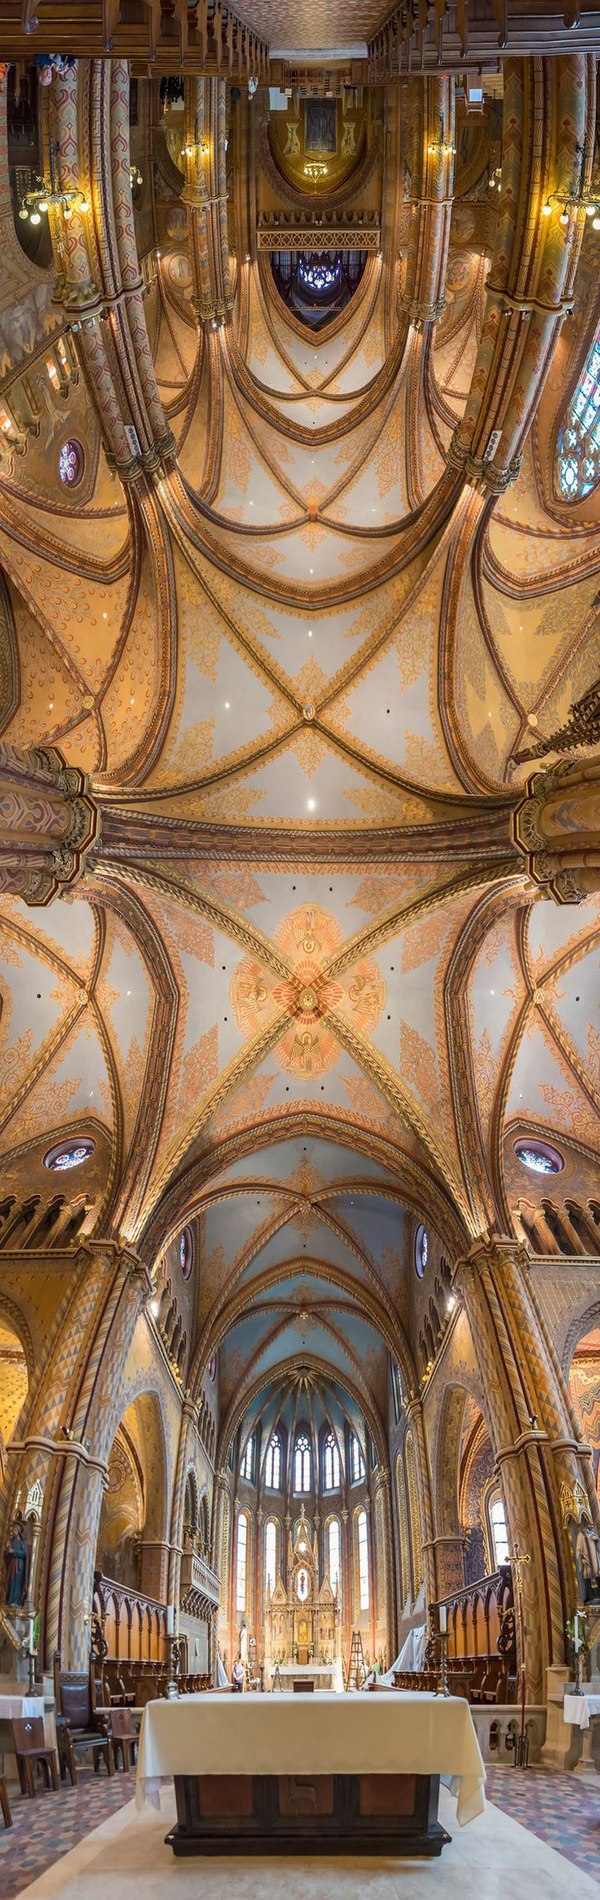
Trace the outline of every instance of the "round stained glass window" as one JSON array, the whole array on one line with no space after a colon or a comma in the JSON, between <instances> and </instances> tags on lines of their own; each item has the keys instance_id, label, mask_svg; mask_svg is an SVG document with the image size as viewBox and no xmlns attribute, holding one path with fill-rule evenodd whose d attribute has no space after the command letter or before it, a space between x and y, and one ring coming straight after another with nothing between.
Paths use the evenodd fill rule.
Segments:
<instances>
[{"instance_id":1,"label":"round stained glass window","mask_svg":"<svg viewBox=\"0 0 600 1900\"><path fill-rule=\"evenodd\" d=\"M547 1143L536 1140L528 1140L524 1138L515 1143L514 1150L517 1158L523 1166L532 1172L547 1176L559 1173L564 1168L564 1161L559 1152Z\"/></svg>"},{"instance_id":2,"label":"round stained glass window","mask_svg":"<svg viewBox=\"0 0 600 1900\"><path fill-rule=\"evenodd\" d=\"M84 454L81 445L73 439L68 439L61 447L58 458L58 471L60 480L66 487L76 487L82 479L84 464Z\"/></svg>"},{"instance_id":3,"label":"round stained glass window","mask_svg":"<svg viewBox=\"0 0 600 1900\"><path fill-rule=\"evenodd\" d=\"M423 1277L426 1269L428 1257L428 1238L427 1231L424 1225L420 1224L417 1229L415 1240L415 1268L419 1278Z\"/></svg>"},{"instance_id":4,"label":"round stained glass window","mask_svg":"<svg viewBox=\"0 0 600 1900\"><path fill-rule=\"evenodd\" d=\"M189 1228L186 1227L181 1233L179 1239L179 1261L182 1274L184 1280L189 1279L191 1273L193 1261L192 1239Z\"/></svg>"},{"instance_id":5,"label":"round stained glass window","mask_svg":"<svg viewBox=\"0 0 600 1900\"><path fill-rule=\"evenodd\" d=\"M59 1144L47 1152L44 1158L44 1166L52 1171L65 1171L82 1165L94 1151L95 1143L92 1138L86 1138L79 1141L66 1145Z\"/></svg>"}]
</instances>

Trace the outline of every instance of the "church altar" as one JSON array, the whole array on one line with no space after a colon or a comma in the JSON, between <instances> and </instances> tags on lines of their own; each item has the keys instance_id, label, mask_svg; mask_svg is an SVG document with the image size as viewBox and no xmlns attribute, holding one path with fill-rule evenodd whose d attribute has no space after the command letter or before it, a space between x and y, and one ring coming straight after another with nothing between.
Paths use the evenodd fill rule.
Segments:
<instances>
[{"instance_id":1,"label":"church altar","mask_svg":"<svg viewBox=\"0 0 600 1900\"><path fill-rule=\"evenodd\" d=\"M328 1573L320 1579L317 1537L313 1536L303 1506L294 1537L289 1538L287 1572L289 1581L287 1589L279 1574L273 1588L268 1587L265 1608L265 1678L272 1683L278 1669L281 1680L288 1681L315 1667L315 1687L335 1687L341 1676L341 1622L337 1591L332 1587Z\"/></svg>"},{"instance_id":2,"label":"church altar","mask_svg":"<svg viewBox=\"0 0 600 1900\"><path fill-rule=\"evenodd\" d=\"M457 1819L462 1826L483 1811L485 1772L468 1704L462 1699L396 1691L344 1696L325 1691L309 1696L247 1694L237 1697L209 1693L148 1703L143 1718L138 1757L136 1799L139 1808L147 1798L158 1803L160 1783L174 1776L178 1821L167 1838L176 1856L210 1853L355 1853L438 1856L449 1837L437 1819L440 1776L450 1777L457 1796Z\"/></svg>"},{"instance_id":3,"label":"church altar","mask_svg":"<svg viewBox=\"0 0 600 1900\"><path fill-rule=\"evenodd\" d=\"M305 1681L309 1684L313 1683L315 1689L327 1689L341 1691L343 1687L341 1660L335 1664L313 1663L283 1663L276 1666L271 1665L271 1688L276 1691L279 1681L283 1690L291 1689L295 1681Z\"/></svg>"}]
</instances>

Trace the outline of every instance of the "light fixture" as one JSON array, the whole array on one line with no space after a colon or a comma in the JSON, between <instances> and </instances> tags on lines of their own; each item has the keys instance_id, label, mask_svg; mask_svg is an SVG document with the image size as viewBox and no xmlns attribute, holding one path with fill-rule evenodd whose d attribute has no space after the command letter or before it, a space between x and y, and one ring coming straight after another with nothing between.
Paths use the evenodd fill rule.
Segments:
<instances>
[{"instance_id":1,"label":"light fixture","mask_svg":"<svg viewBox=\"0 0 600 1900\"><path fill-rule=\"evenodd\" d=\"M570 213L584 212L586 217L594 219L598 216L600 209L597 190L584 184L586 168L586 141L581 144L577 143L575 150L576 156L570 188L549 194L546 204L542 206L542 214L548 216L554 207L560 207L559 222L564 228L568 224ZM577 159L579 162L576 172Z\"/></svg>"},{"instance_id":2,"label":"light fixture","mask_svg":"<svg viewBox=\"0 0 600 1900\"><path fill-rule=\"evenodd\" d=\"M428 149L429 156L436 157L440 160L453 156L456 151L455 145L449 140L445 138L444 133L443 115L440 114L439 124L441 125L438 140L430 142Z\"/></svg>"},{"instance_id":3,"label":"light fixture","mask_svg":"<svg viewBox=\"0 0 600 1900\"><path fill-rule=\"evenodd\" d=\"M326 163L322 161L311 161L306 162L303 167L304 176L316 182L328 174L328 167Z\"/></svg>"},{"instance_id":4,"label":"light fixture","mask_svg":"<svg viewBox=\"0 0 600 1900\"><path fill-rule=\"evenodd\" d=\"M38 177L35 187L25 193L18 214L23 221L29 220L35 226L41 222L41 214L46 214L51 207L62 210L65 221L71 221L75 207L82 212L90 211L90 205L84 193L78 187L61 189L57 183L55 169L55 146L51 140L49 150L50 184Z\"/></svg>"},{"instance_id":5,"label":"light fixture","mask_svg":"<svg viewBox=\"0 0 600 1900\"><path fill-rule=\"evenodd\" d=\"M130 165L130 187L132 191L143 184L143 176L139 168L136 164L132 163Z\"/></svg>"}]
</instances>

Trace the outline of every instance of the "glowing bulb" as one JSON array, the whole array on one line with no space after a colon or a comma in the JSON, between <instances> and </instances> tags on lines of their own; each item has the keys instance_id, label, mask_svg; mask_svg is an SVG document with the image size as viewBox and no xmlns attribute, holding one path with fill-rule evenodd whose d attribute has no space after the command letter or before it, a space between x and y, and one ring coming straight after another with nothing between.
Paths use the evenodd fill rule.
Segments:
<instances>
[{"instance_id":1,"label":"glowing bulb","mask_svg":"<svg viewBox=\"0 0 600 1900\"><path fill-rule=\"evenodd\" d=\"M567 226L569 219L569 215L567 210L564 208L559 217L559 221L562 226Z\"/></svg>"},{"instance_id":2,"label":"glowing bulb","mask_svg":"<svg viewBox=\"0 0 600 1900\"><path fill-rule=\"evenodd\" d=\"M90 209L90 205L88 200L84 196L80 200L79 208L82 213L87 213Z\"/></svg>"},{"instance_id":3,"label":"glowing bulb","mask_svg":"<svg viewBox=\"0 0 600 1900\"><path fill-rule=\"evenodd\" d=\"M542 207L542 215L547 217L551 215L552 207L548 200Z\"/></svg>"},{"instance_id":4,"label":"glowing bulb","mask_svg":"<svg viewBox=\"0 0 600 1900\"><path fill-rule=\"evenodd\" d=\"M48 209L48 203L45 199L39 202L39 211L42 213L47 213Z\"/></svg>"},{"instance_id":5,"label":"glowing bulb","mask_svg":"<svg viewBox=\"0 0 600 1900\"><path fill-rule=\"evenodd\" d=\"M586 205L586 217L593 217L596 211L597 207L592 203Z\"/></svg>"},{"instance_id":6,"label":"glowing bulb","mask_svg":"<svg viewBox=\"0 0 600 1900\"><path fill-rule=\"evenodd\" d=\"M19 212L19 216L21 220L28 220L29 214L27 207L23 204Z\"/></svg>"},{"instance_id":7,"label":"glowing bulb","mask_svg":"<svg viewBox=\"0 0 600 1900\"><path fill-rule=\"evenodd\" d=\"M600 216L596 215L593 219L592 228L595 230L600 230Z\"/></svg>"},{"instance_id":8,"label":"glowing bulb","mask_svg":"<svg viewBox=\"0 0 600 1900\"><path fill-rule=\"evenodd\" d=\"M309 810L314 810L316 806L316 802L314 798L309 798L307 802L307 806Z\"/></svg>"},{"instance_id":9,"label":"glowing bulb","mask_svg":"<svg viewBox=\"0 0 600 1900\"><path fill-rule=\"evenodd\" d=\"M33 211L31 214L31 223L34 225L39 225L41 221L40 215L38 211Z\"/></svg>"}]
</instances>

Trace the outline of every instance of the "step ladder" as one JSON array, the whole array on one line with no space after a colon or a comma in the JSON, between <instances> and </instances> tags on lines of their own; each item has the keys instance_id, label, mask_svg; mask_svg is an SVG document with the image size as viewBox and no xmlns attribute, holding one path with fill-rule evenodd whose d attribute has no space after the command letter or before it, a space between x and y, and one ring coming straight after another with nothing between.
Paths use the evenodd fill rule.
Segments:
<instances>
[{"instance_id":1,"label":"step ladder","mask_svg":"<svg viewBox=\"0 0 600 1900\"><path fill-rule=\"evenodd\" d=\"M361 1631L353 1630L351 1641L351 1648L345 1686L346 1691L352 1688L361 1689L366 1679L367 1674L362 1645Z\"/></svg>"}]
</instances>

